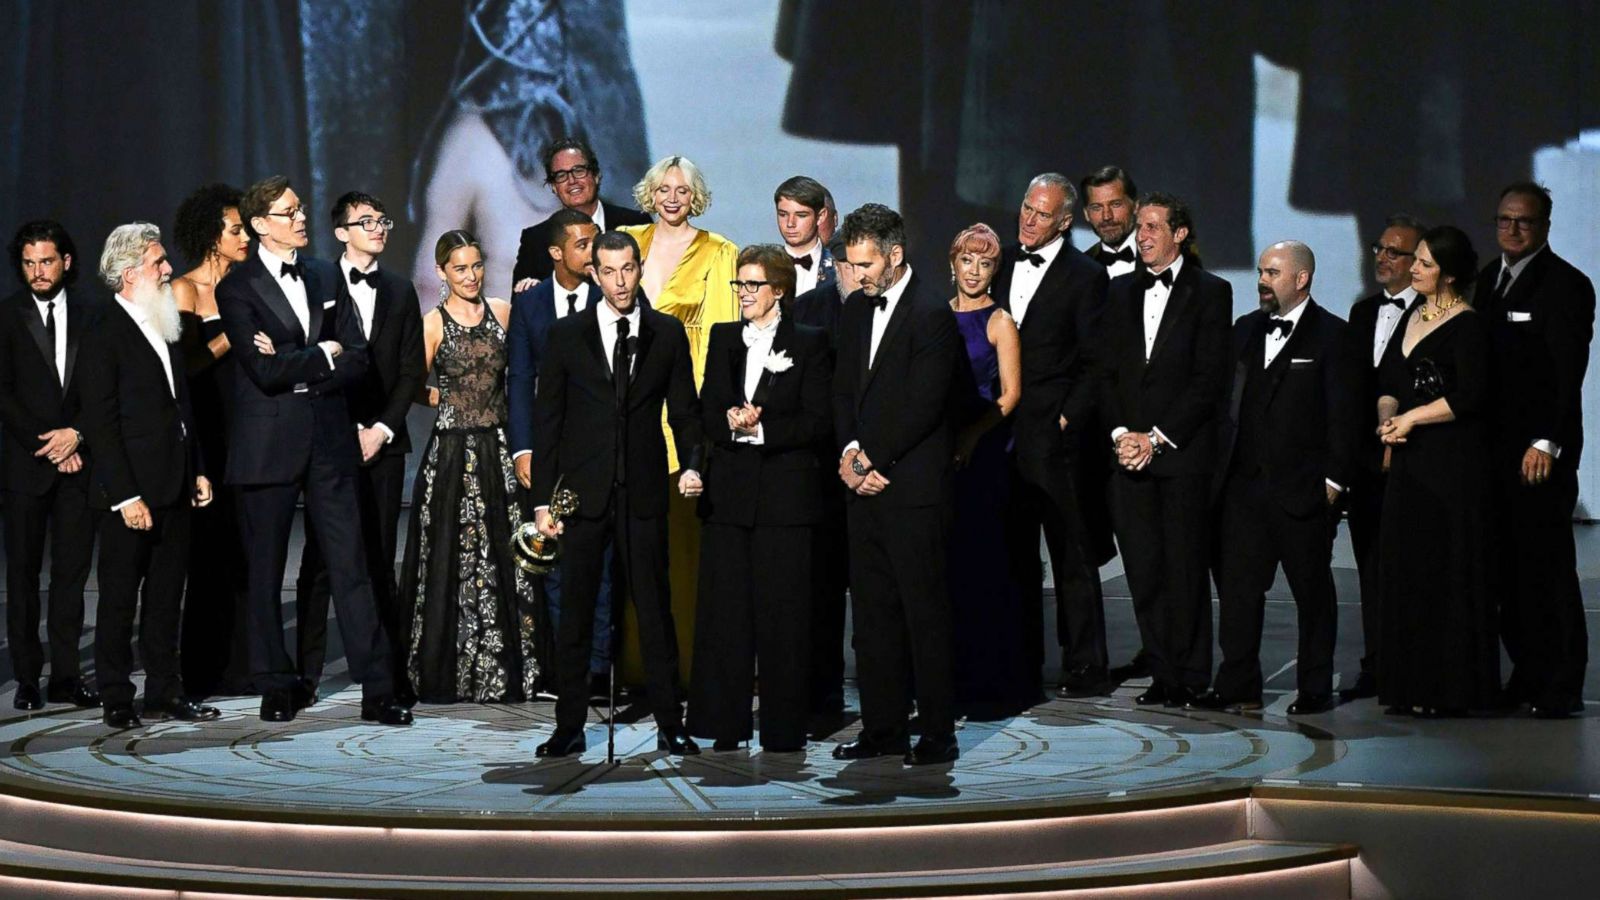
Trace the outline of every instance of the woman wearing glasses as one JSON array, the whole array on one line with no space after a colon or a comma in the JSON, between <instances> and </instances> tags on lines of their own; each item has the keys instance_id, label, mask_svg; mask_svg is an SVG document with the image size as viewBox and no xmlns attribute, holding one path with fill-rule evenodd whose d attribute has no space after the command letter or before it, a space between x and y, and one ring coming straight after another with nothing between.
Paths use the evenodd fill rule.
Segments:
<instances>
[{"instance_id":1,"label":"woman wearing glasses","mask_svg":"<svg viewBox=\"0 0 1600 900\"><path fill-rule=\"evenodd\" d=\"M690 345L697 390L704 379L710 326L739 319L739 310L730 283L735 277L738 248L723 236L690 225L690 219L706 212L712 196L698 167L686 157L671 155L654 164L634 188L634 198L641 211L657 216L654 224L618 228L634 237L644 258L640 290L651 308L678 318L685 328ZM699 557L700 531L694 504L674 494L669 511L669 566L672 588L672 613L679 623L693 622ZM636 628L631 605L625 613L622 677L632 683L642 681L642 666L637 648ZM692 645L692 628L678 627L681 675L688 677L688 651ZM667 432L668 463L671 472L680 469L669 428Z\"/></svg>"},{"instance_id":2,"label":"woman wearing glasses","mask_svg":"<svg viewBox=\"0 0 1600 900\"><path fill-rule=\"evenodd\" d=\"M504 432L507 413L505 392L506 334L511 307L504 300L484 298L485 258L474 236L464 230L451 230L436 242L434 257L444 299L423 318L424 353L428 369L436 374L438 387L428 390L427 402L439 411L415 481L400 592L405 630L406 670L417 699L424 703L517 702L532 698L540 674L534 652L532 580L513 560L509 541L523 521Z\"/></svg>"},{"instance_id":3,"label":"woman wearing glasses","mask_svg":"<svg viewBox=\"0 0 1600 900\"><path fill-rule=\"evenodd\" d=\"M831 362L827 334L820 329L794 324L787 308L796 288L794 266L783 247L766 244L747 247L739 254L736 287L742 321L711 325L702 401L706 435L711 447L700 505L704 526L688 724L691 735L714 739L714 751L732 751L753 735L751 704L757 661L760 668L760 745L768 752L802 751L806 738L813 530L822 522L829 473L819 463L829 437Z\"/></svg>"}]
</instances>

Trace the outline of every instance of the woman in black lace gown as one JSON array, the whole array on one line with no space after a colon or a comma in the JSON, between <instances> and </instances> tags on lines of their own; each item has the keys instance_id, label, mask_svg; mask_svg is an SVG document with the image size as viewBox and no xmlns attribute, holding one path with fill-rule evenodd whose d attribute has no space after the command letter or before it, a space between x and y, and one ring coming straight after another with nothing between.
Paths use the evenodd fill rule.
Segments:
<instances>
[{"instance_id":1,"label":"woman in black lace gown","mask_svg":"<svg viewBox=\"0 0 1600 900\"><path fill-rule=\"evenodd\" d=\"M217 486L213 504L193 510L190 569L183 611L181 637L182 676L186 691L195 697L252 693L245 640L245 561L232 490L221 485L227 457L226 436L233 367L215 296L215 286L233 265L248 258L250 237L239 215L240 190L221 184L203 186L183 201L177 212L174 231L176 248L196 265L171 282L182 325L180 345L185 363L199 444Z\"/></svg>"},{"instance_id":2,"label":"woman in black lace gown","mask_svg":"<svg viewBox=\"0 0 1600 900\"><path fill-rule=\"evenodd\" d=\"M1488 384L1488 328L1463 294L1476 275L1476 255L1464 233L1447 225L1425 232L1415 254L1412 283L1421 297L1406 314L1380 367L1379 435L1388 447L1390 466L1381 524L1380 573L1383 604L1380 698L1392 713L1436 717L1492 707L1499 691L1499 651L1489 567L1491 563L1488 448L1484 406Z\"/></svg>"},{"instance_id":3,"label":"woman in black lace gown","mask_svg":"<svg viewBox=\"0 0 1600 900\"><path fill-rule=\"evenodd\" d=\"M402 573L401 598L412 610L405 639L407 676L421 703L518 702L532 697L539 676L534 650L534 596L531 578L515 564L509 549L511 537L522 521L504 429L507 414L505 393L506 333L511 307L503 300L483 298L484 259L477 241L467 231L452 230L438 240L434 253L445 298L423 320L426 359L439 385L429 391L428 402L439 410L412 493L412 512Z\"/></svg>"}]
</instances>

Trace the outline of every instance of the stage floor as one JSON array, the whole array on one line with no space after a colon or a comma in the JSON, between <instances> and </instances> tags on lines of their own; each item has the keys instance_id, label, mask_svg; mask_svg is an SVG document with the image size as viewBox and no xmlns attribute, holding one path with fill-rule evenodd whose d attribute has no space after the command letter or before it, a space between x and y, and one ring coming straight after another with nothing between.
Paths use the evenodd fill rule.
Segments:
<instances>
[{"instance_id":1,"label":"stage floor","mask_svg":"<svg viewBox=\"0 0 1600 900\"><path fill-rule=\"evenodd\" d=\"M1437 721L1390 717L1372 700L1345 705L1328 714L1289 720L1284 713L1293 696L1294 610L1279 587L1270 602L1264 648L1268 709L1248 716L1134 707L1139 681L1097 701L1050 701L1005 722L965 722L960 732L961 760L952 766L909 770L893 759L840 764L828 752L857 731L850 719L802 754L769 754L755 750L671 760L654 751L655 731L643 709L623 712L617 736L618 767L605 767L605 728L595 715L588 730L589 750L579 760L535 760L533 750L553 728L551 704L420 706L414 728L387 729L360 722L358 691L348 685L335 633L323 701L286 726L261 723L255 699L222 699L223 720L196 726L165 722L118 734L100 724L97 713L53 706L30 716L12 711L13 681L0 685L0 790L44 797L94 797L99 805L180 811L233 809L247 815L348 818L570 817L592 823L609 816L707 820L921 814L985 815L985 810L1122 799L1216 785L1289 784L1437 789L1600 799L1600 719L1592 714L1565 721L1536 721L1525 716ZM1113 660L1127 659L1136 641L1122 580L1110 569L1105 573ZM1600 529L1579 527L1580 559L1594 642L1600 633L1595 622ZM1345 681L1353 677L1360 651L1359 606L1341 602L1339 668ZM1335 577L1344 588L1355 580L1342 537ZM5 648L0 644L0 671L9 671Z\"/></svg>"}]
</instances>

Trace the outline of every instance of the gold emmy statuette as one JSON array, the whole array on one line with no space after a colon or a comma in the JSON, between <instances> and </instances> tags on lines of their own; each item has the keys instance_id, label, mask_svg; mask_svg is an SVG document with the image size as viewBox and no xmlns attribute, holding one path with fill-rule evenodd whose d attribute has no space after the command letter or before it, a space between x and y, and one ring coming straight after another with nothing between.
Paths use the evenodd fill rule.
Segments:
<instances>
[{"instance_id":1,"label":"gold emmy statuette","mask_svg":"<svg viewBox=\"0 0 1600 900\"><path fill-rule=\"evenodd\" d=\"M534 521L527 521L520 526L513 536L511 551L517 565L524 570L533 574L546 574L554 570L558 563L560 548L558 538L546 536L539 531ZM559 524L562 519L576 512L579 506L579 500L574 490L561 488L562 479L558 479L547 510L553 523Z\"/></svg>"}]
</instances>

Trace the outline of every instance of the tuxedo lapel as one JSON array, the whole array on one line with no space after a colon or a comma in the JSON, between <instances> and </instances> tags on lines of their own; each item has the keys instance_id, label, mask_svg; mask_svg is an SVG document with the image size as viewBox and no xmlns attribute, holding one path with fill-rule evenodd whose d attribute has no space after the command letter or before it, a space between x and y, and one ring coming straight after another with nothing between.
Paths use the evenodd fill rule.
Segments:
<instances>
[{"instance_id":1,"label":"tuxedo lapel","mask_svg":"<svg viewBox=\"0 0 1600 900\"><path fill-rule=\"evenodd\" d=\"M583 323L580 329L580 340L589 351L600 372L606 375L606 380L610 381L610 367L599 332L597 309L592 304L589 308L577 314Z\"/></svg>"},{"instance_id":2,"label":"tuxedo lapel","mask_svg":"<svg viewBox=\"0 0 1600 900\"><path fill-rule=\"evenodd\" d=\"M86 324L85 319L89 314L87 304L68 299L67 307L68 311L67 326L67 339L65 369L63 381L63 388L72 383L76 360Z\"/></svg>"},{"instance_id":3,"label":"tuxedo lapel","mask_svg":"<svg viewBox=\"0 0 1600 900\"><path fill-rule=\"evenodd\" d=\"M743 339L743 324L737 333L738 339L733 343L729 357L729 369L734 396L741 401L747 401L751 398L746 397L744 386L744 372L748 357L749 350Z\"/></svg>"},{"instance_id":4,"label":"tuxedo lapel","mask_svg":"<svg viewBox=\"0 0 1600 900\"><path fill-rule=\"evenodd\" d=\"M320 279L310 266L306 266L302 258L302 283L305 289L308 309L309 334L307 338L307 345L325 339L323 332L324 321L337 313L336 307L332 309L325 309L323 304L327 301L323 295L331 293L324 289Z\"/></svg>"},{"instance_id":5,"label":"tuxedo lapel","mask_svg":"<svg viewBox=\"0 0 1600 900\"><path fill-rule=\"evenodd\" d=\"M116 314L120 316L121 326L126 333L121 340L134 348L133 354L147 370L146 377L154 379L162 388L162 395L171 401L179 378L183 377L182 361L174 358L170 345L162 344L168 355L168 363L171 364L174 380L170 390L167 382L166 369L137 322L133 318L117 301L113 300Z\"/></svg>"},{"instance_id":6,"label":"tuxedo lapel","mask_svg":"<svg viewBox=\"0 0 1600 900\"><path fill-rule=\"evenodd\" d=\"M1527 311L1531 310L1531 298L1535 294L1548 266L1548 258L1553 251L1546 247L1530 260L1520 275L1515 279L1505 297L1497 302L1496 311L1502 319L1505 311L1514 310Z\"/></svg>"},{"instance_id":7,"label":"tuxedo lapel","mask_svg":"<svg viewBox=\"0 0 1600 900\"><path fill-rule=\"evenodd\" d=\"M371 322L366 323L367 329L367 338L369 343L375 342L383 325L388 317L391 304L395 302L395 294L391 287L390 279L386 275L378 278L375 284L375 299ZM352 295L351 302L355 303Z\"/></svg>"},{"instance_id":8,"label":"tuxedo lapel","mask_svg":"<svg viewBox=\"0 0 1600 900\"><path fill-rule=\"evenodd\" d=\"M1230 420L1235 423L1239 423L1243 396L1251 368L1260 366L1264 357L1264 348L1266 316L1258 316L1252 323L1250 332L1246 338L1236 363L1230 400L1229 415Z\"/></svg>"},{"instance_id":9,"label":"tuxedo lapel","mask_svg":"<svg viewBox=\"0 0 1600 900\"><path fill-rule=\"evenodd\" d=\"M631 370L629 374L629 385L635 384L638 380L648 357L649 351L655 337L655 329L651 322L651 317L645 315L641 309L639 332L637 340L636 351L632 356Z\"/></svg>"},{"instance_id":10,"label":"tuxedo lapel","mask_svg":"<svg viewBox=\"0 0 1600 900\"><path fill-rule=\"evenodd\" d=\"M794 325L786 318L780 320L769 354L769 363L774 354L790 352ZM759 378L754 394L750 399L751 404L758 407L764 407L770 398L771 387L775 374L770 367L764 369Z\"/></svg>"},{"instance_id":11,"label":"tuxedo lapel","mask_svg":"<svg viewBox=\"0 0 1600 900\"><path fill-rule=\"evenodd\" d=\"M878 347L878 359L882 357L891 347L903 330L905 321L910 317L910 307L915 298L917 286L912 275L902 293L886 326ZM869 366L863 386L863 394L870 385L872 379L877 370L875 360ZM868 340L868 351L870 354L870 317L869 317Z\"/></svg>"},{"instance_id":12,"label":"tuxedo lapel","mask_svg":"<svg viewBox=\"0 0 1600 900\"><path fill-rule=\"evenodd\" d=\"M17 312L23 319L29 333L39 350L43 359L50 370L54 373L55 367L54 347L45 329L42 318L37 314L37 307L30 293L24 292L22 298L22 304L17 307ZM69 344L72 337L69 330Z\"/></svg>"},{"instance_id":13,"label":"tuxedo lapel","mask_svg":"<svg viewBox=\"0 0 1600 900\"><path fill-rule=\"evenodd\" d=\"M309 344L309 337L302 328L289 300L277 282L258 258L252 257L253 268L248 275L250 283L268 308L291 332L300 336L303 344Z\"/></svg>"}]
</instances>

